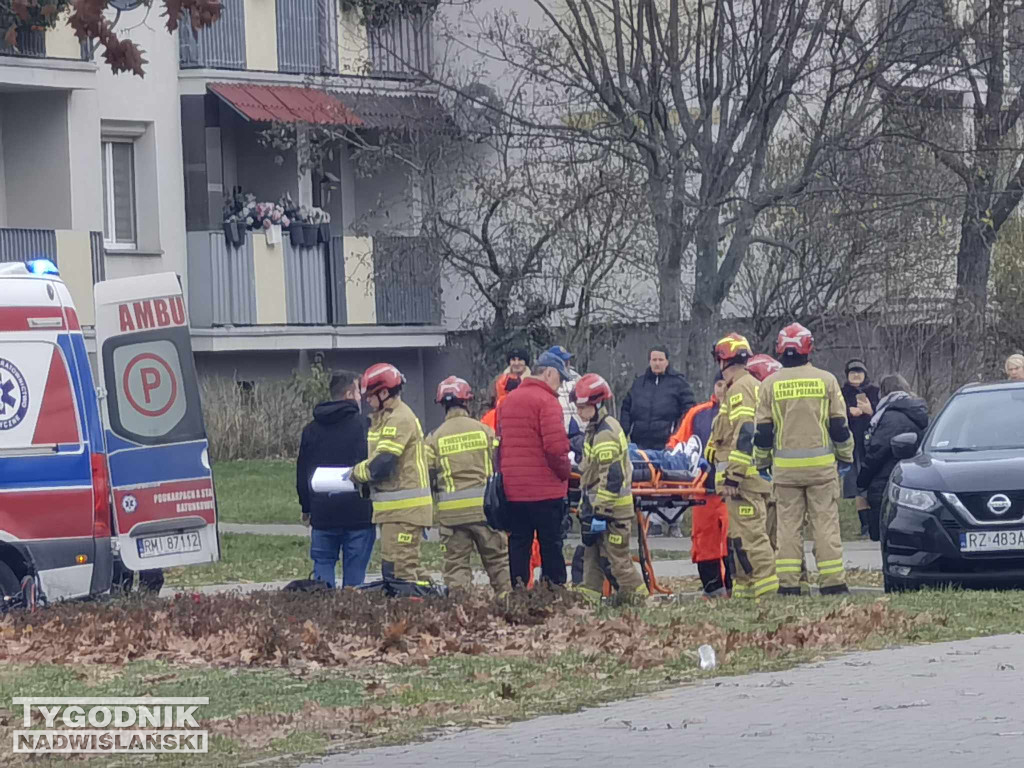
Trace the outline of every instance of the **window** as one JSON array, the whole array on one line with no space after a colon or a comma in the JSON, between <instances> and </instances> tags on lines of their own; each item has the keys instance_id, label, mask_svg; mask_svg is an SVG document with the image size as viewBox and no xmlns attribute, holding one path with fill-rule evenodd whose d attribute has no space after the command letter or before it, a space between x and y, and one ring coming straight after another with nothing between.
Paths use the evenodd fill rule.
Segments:
<instances>
[{"instance_id":1,"label":"window","mask_svg":"<svg viewBox=\"0 0 1024 768\"><path fill-rule=\"evenodd\" d=\"M134 141L110 140L102 143L103 174L104 226L104 242L107 249L135 249L137 245L136 194L135 173L135 152Z\"/></svg>"}]
</instances>

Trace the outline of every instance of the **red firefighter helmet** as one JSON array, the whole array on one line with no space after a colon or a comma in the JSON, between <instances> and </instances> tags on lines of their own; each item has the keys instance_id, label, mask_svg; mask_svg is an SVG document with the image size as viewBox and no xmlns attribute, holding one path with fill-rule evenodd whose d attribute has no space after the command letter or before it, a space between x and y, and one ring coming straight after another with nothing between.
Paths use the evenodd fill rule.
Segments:
<instances>
[{"instance_id":1,"label":"red firefighter helmet","mask_svg":"<svg viewBox=\"0 0 1024 768\"><path fill-rule=\"evenodd\" d=\"M736 333L730 333L716 343L713 349L713 356L716 361L729 362L730 360L734 364L745 364L753 354L749 343L745 337Z\"/></svg>"},{"instance_id":2,"label":"red firefighter helmet","mask_svg":"<svg viewBox=\"0 0 1024 768\"><path fill-rule=\"evenodd\" d=\"M587 373L576 382L571 393L571 401L578 405L598 405L603 402L612 399L613 395L610 387L604 378L595 373Z\"/></svg>"},{"instance_id":3,"label":"red firefighter helmet","mask_svg":"<svg viewBox=\"0 0 1024 768\"><path fill-rule=\"evenodd\" d=\"M813 336L810 330L798 323L792 323L781 330L778 336L776 348L777 355L781 355L788 351L798 355L808 355L812 352L814 347Z\"/></svg>"},{"instance_id":4,"label":"red firefighter helmet","mask_svg":"<svg viewBox=\"0 0 1024 768\"><path fill-rule=\"evenodd\" d=\"M361 379L361 391L364 396L369 396L384 390L390 390L402 386L405 382L405 378L396 366L387 363L377 363L367 368Z\"/></svg>"},{"instance_id":5,"label":"red firefighter helmet","mask_svg":"<svg viewBox=\"0 0 1024 768\"><path fill-rule=\"evenodd\" d=\"M435 401L437 403L441 403L445 400L470 401L473 397L472 390L468 382L461 378L454 376L449 376L438 385Z\"/></svg>"},{"instance_id":6,"label":"red firefighter helmet","mask_svg":"<svg viewBox=\"0 0 1024 768\"><path fill-rule=\"evenodd\" d=\"M756 378L760 381L764 381L770 375L782 367L781 363L777 360L766 354L758 354L751 358L747 363L747 370Z\"/></svg>"}]
</instances>

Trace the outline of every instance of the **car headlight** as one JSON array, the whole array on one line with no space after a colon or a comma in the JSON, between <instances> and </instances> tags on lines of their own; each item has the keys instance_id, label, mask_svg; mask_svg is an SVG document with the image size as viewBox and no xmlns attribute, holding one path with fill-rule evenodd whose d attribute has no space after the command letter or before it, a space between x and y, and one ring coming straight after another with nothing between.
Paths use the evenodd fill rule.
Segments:
<instances>
[{"instance_id":1,"label":"car headlight","mask_svg":"<svg viewBox=\"0 0 1024 768\"><path fill-rule=\"evenodd\" d=\"M930 491L908 488L897 485L890 484L890 500L896 505L917 511L929 512L939 508L939 501L935 494Z\"/></svg>"}]
</instances>

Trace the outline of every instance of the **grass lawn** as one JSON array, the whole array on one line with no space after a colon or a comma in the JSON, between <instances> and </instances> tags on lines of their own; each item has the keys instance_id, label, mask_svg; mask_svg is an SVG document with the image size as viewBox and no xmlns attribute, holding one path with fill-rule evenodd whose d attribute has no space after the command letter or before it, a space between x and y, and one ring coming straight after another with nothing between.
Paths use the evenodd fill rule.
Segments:
<instances>
[{"instance_id":1,"label":"grass lawn","mask_svg":"<svg viewBox=\"0 0 1024 768\"><path fill-rule=\"evenodd\" d=\"M386 601L353 594L233 597L154 603L143 600L64 605L33 616L10 616L0 626L0 741L10 744L11 730L21 725L20 713L2 711L13 696L210 696L210 705L197 714L212 733L209 755L155 758L150 765L229 768L259 759L280 758L285 766L331 751L405 742L461 727L484 726L551 713L563 713L712 676L780 669L847 651L1024 631L1024 592L927 591L883 597L826 598L653 605L639 609L582 607L573 596L530 595L517 604L495 605L474 594L459 601ZM707 641L718 651L719 669L700 672L694 649ZM58 766L62 761L9 755L6 765ZM663 711L648 726L680 726L679 715ZM123 657L115 663L97 638L111 636ZM103 765L136 765L137 758L118 762L104 760Z\"/></svg>"},{"instance_id":2,"label":"grass lawn","mask_svg":"<svg viewBox=\"0 0 1024 768\"><path fill-rule=\"evenodd\" d=\"M219 562L208 565L173 568L165 570L165 583L169 586L190 587L214 584L271 582L307 578L312 570L312 562L309 556L310 539L306 536L286 536L226 533L221 535L222 558ZM427 541L421 544L421 555L425 568L440 572L443 556L438 542ZM376 542L368 570L376 572L380 570L380 546ZM479 560L474 558L475 564L479 567Z\"/></svg>"},{"instance_id":3,"label":"grass lawn","mask_svg":"<svg viewBox=\"0 0 1024 768\"><path fill-rule=\"evenodd\" d=\"M219 519L223 522L259 524L272 523L300 523L301 512L296 493L295 461L230 461L216 464L213 469L218 506Z\"/></svg>"},{"instance_id":4,"label":"grass lawn","mask_svg":"<svg viewBox=\"0 0 1024 768\"><path fill-rule=\"evenodd\" d=\"M295 491L295 463L291 461L239 461L215 464L214 469L219 514L221 522L254 524L275 523L300 523L300 510ZM860 540L860 524L853 500L840 500L840 520L842 540ZM680 521L681 529L688 537L691 524L691 515L688 510Z\"/></svg>"}]
</instances>

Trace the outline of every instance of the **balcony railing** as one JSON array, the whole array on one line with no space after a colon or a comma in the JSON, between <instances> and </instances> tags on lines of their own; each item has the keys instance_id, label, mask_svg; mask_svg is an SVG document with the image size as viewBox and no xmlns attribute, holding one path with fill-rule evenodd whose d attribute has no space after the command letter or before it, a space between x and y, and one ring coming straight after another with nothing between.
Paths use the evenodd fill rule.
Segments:
<instances>
[{"instance_id":1,"label":"balcony railing","mask_svg":"<svg viewBox=\"0 0 1024 768\"><path fill-rule=\"evenodd\" d=\"M395 78L410 78L421 77L423 72L430 72L433 55L432 42L431 19L429 14L414 13L407 15L395 17L382 26L369 28L368 33L371 72L376 76Z\"/></svg>"},{"instance_id":2,"label":"balcony railing","mask_svg":"<svg viewBox=\"0 0 1024 768\"><path fill-rule=\"evenodd\" d=\"M192 232L188 234L188 278L191 322L195 328L274 325L341 326L350 324L346 280L357 280L365 264L345 264L346 238L336 236L312 248L292 246L287 232L276 246L283 258L283 275L270 277L260 264L258 250L265 250L262 233L248 233L242 246L229 246L222 232ZM386 325L435 325L440 323L439 273L427 240L422 238L378 237L372 240L371 253L375 324ZM353 296L360 297L368 293L367 286L353 284ZM355 309L364 324L368 322L365 307ZM278 298L283 299L283 313Z\"/></svg>"},{"instance_id":3,"label":"balcony railing","mask_svg":"<svg viewBox=\"0 0 1024 768\"><path fill-rule=\"evenodd\" d=\"M357 33L339 41L340 0L277 0L270 23L276 24L277 71L290 74L335 74L339 72L339 60L343 57L366 61L359 73L392 78L413 78L430 69L433 54L430 15L416 12L389 20L385 25L368 27L363 35ZM263 20L246 18L244 0L223 0L223 13L217 23L196 32L184 24L179 35L180 65L183 70L200 68L238 70L262 68L246 60L246 25L268 23Z\"/></svg>"},{"instance_id":4,"label":"balcony railing","mask_svg":"<svg viewBox=\"0 0 1024 768\"><path fill-rule=\"evenodd\" d=\"M180 67L185 68L204 68L244 70L246 66L244 0L222 0L222 17L209 27L194 32L188 24L182 25L179 35Z\"/></svg>"},{"instance_id":5,"label":"balcony railing","mask_svg":"<svg viewBox=\"0 0 1024 768\"><path fill-rule=\"evenodd\" d=\"M5 41L0 41L0 55L34 58L41 58L46 56L46 36L44 30L18 30L17 35L17 47L8 46Z\"/></svg>"},{"instance_id":6,"label":"balcony railing","mask_svg":"<svg viewBox=\"0 0 1024 768\"><path fill-rule=\"evenodd\" d=\"M281 72L301 74L313 74L336 73L338 69L338 5L332 0L277 0L277 29L278 67ZM318 45L310 45L315 40Z\"/></svg>"}]
</instances>

